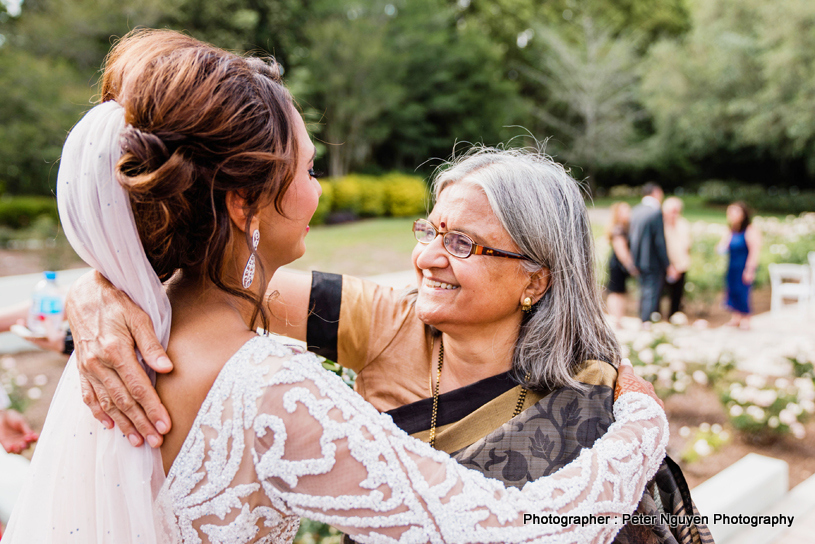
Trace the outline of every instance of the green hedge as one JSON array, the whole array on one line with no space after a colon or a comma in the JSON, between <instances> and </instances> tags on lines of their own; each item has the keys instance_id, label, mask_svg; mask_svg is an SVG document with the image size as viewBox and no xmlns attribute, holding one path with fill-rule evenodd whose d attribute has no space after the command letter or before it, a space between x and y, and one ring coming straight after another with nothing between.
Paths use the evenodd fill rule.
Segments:
<instances>
[{"instance_id":1,"label":"green hedge","mask_svg":"<svg viewBox=\"0 0 815 544\"><path fill-rule=\"evenodd\" d=\"M0 225L15 229L24 228L33 224L38 217L47 216L57 222L58 218L56 199L52 197L24 196L14 196L4 195L0 200Z\"/></svg>"},{"instance_id":2,"label":"green hedge","mask_svg":"<svg viewBox=\"0 0 815 544\"><path fill-rule=\"evenodd\" d=\"M385 193L387 214L394 217L407 217L426 214L428 209L429 196L427 186L420 178L401 174L389 174L382 179L385 185Z\"/></svg>"},{"instance_id":3,"label":"green hedge","mask_svg":"<svg viewBox=\"0 0 815 544\"><path fill-rule=\"evenodd\" d=\"M313 225L323 224L330 211L333 200L334 188L333 184L325 180L318 180L322 189L322 194L320 198L318 206L312 218L311 223Z\"/></svg>"},{"instance_id":4,"label":"green hedge","mask_svg":"<svg viewBox=\"0 0 815 544\"><path fill-rule=\"evenodd\" d=\"M815 191L802 191L796 188L778 188L772 187L766 188L760 185L748 185L718 180L708 180L700 185L698 193L706 204L721 205L727 205L735 201L743 201L756 212L773 213L797 215L801 213L815 211Z\"/></svg>"},{"instance_id":5,"label":"green hedge","mask_svg":"<svg viewBox=\"0 0 815 544\"><path fill-rule=\"evenodd\" d=\"M320 180L323 192L319 205L311 224L322 224L333 214L355 217L408 217L426 214L428 195L427 186L421 178L398 173L392 173L382 176L370 176L353 174L338 178L327 178Z\"/></svg>"}]
</instances>

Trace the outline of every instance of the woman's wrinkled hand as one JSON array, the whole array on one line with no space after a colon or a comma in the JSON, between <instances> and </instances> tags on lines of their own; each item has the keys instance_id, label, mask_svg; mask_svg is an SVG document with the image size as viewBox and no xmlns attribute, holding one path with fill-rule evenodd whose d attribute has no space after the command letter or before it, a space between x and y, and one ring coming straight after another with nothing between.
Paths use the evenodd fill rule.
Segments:
<instances>
[{"instance_id":1,"label":"woman's wrinkled hand","mask_svg":"<svg viewBox=\"0 0 815 544\"><path fill-rule=\"evenodd\" d=\"M134 446L140 446L145 437L152 448L159 447L163 441L163 435L170 430L171 422L167 411L138 360L135 349L139 350L146 364L157 372L164 373L172 371L172 365L156 336L149 316L124 293L118 290L99 273L92 271L76 281L69 292L66 307L74 342L84 401L99 421L109 428L116 424Z\"/></svg>"},{"instance_id":2,"label":"woman's wrinkled hand","mask_svg":"<svg viewBox=\"0 0 815 544\"><path fill-rule=\"evenodd\" d=\"M628 359L623 359L618 369L618 373L614 397L615 401L622 395L628 392L638 392L643 393L651 397L664 409L664 405L655 392L653 385L649 382L638 376L633 372L633 367Z\"/></svg>"}]
</instances>

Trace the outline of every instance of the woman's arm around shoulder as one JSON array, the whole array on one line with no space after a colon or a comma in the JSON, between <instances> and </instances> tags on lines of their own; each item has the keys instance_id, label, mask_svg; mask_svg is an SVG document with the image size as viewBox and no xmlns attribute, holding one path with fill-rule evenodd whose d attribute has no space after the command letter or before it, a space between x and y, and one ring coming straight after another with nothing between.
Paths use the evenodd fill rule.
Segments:
<instances>
[{"instance_id":1,"label":"woman's arm around shoulder","mask_svg":"<svg viewBox=\"0 0 815 544\"><path fill-rule=\"evenodd\" d=\"M269 325L270 332L282 335L302 341L306 341L312 277L311 273L282 269L278 269L268 284L266 295L271 314Z\"/></svg>"},{"instance_id":2,"label":"woman's arm around shoulder","mask_svg":"<svg viewBox=\"0 0 815 544\"><path fill-rule=\"evenodd\" d=\"M621 516L632 513L664 455L668 437L667 418L656 400L643 392L649 389L635 379L614 407L617 420L592 449L585 449L577 459L553 475L528 484L520 491L457 464L451 457L411 438L334 376L321 370L309 353L283 361L267 382L260 408L262 425L253 425L258 434L254 449L256 472L267 493L295 513L336 526L361 542L377 542L384 536L406 542L610 542L622 525ZM539 520L549 516L570 516L565 524Z\"/></svg>"}]
</instances>

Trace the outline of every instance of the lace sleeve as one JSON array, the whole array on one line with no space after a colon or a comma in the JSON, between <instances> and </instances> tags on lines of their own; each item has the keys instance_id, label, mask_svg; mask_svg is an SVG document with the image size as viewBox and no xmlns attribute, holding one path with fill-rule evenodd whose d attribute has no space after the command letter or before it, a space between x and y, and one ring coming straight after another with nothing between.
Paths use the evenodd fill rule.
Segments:
<instances>
[{"instance_id":1,"label":"lace sleeve","mask_svg":"<svg viewBox=\"0 0 815 544\"><path fill-rule=\"evenodd\" d=\"M255 423L254 463L257 474L271 502L293 513L328 523L354 536L359 542L609 542L621 527L620 516L632 512L664 456L669 430L664 413L652 399L641 393L624 394L614 406L616 421L592 449L585 449L577 459L553 475L525 485L522 490L510 488L475 471L466 469L446 455L408 436L333 375L322 370L310 354L301 354L281 363L267 383Z\"/></svg>"}]
</instances>

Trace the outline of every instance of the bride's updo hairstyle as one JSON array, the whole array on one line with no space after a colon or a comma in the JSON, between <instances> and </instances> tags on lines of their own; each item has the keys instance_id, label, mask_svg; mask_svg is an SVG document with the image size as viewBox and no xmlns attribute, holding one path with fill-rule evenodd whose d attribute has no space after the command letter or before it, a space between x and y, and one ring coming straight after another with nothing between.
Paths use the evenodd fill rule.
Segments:
<instances>
[{"instance_id":1,"label":"bride's updo hairstyle","mask_svg":"<svg viewBox=\"0 0 815 544\"><path fill-rule=\"evenodd\" d=\"M162 282L168 280L178 269L197 277L207 277L220 289L255 303L253 321L260 315L263 326L267 325L261 295L225 283L225 258L233 242L234 235L226 204L226 192L235 190L245 199L247 210L245 242L253 253L248 224L259 209L273 202L279 213L281 200L294 175L297 157L292 96L282 84L278 67L273 59L246 57L231 53L170 30L135 30L118 41L106 59L101 92L101 101L115 100L124 108L127 126L122 135L123 154L116 167L117 178L129 194L136 224L146 255ZM255 281L264 288L267 282L259 261L259 276Z\"/></svg>"}]
</instances>

